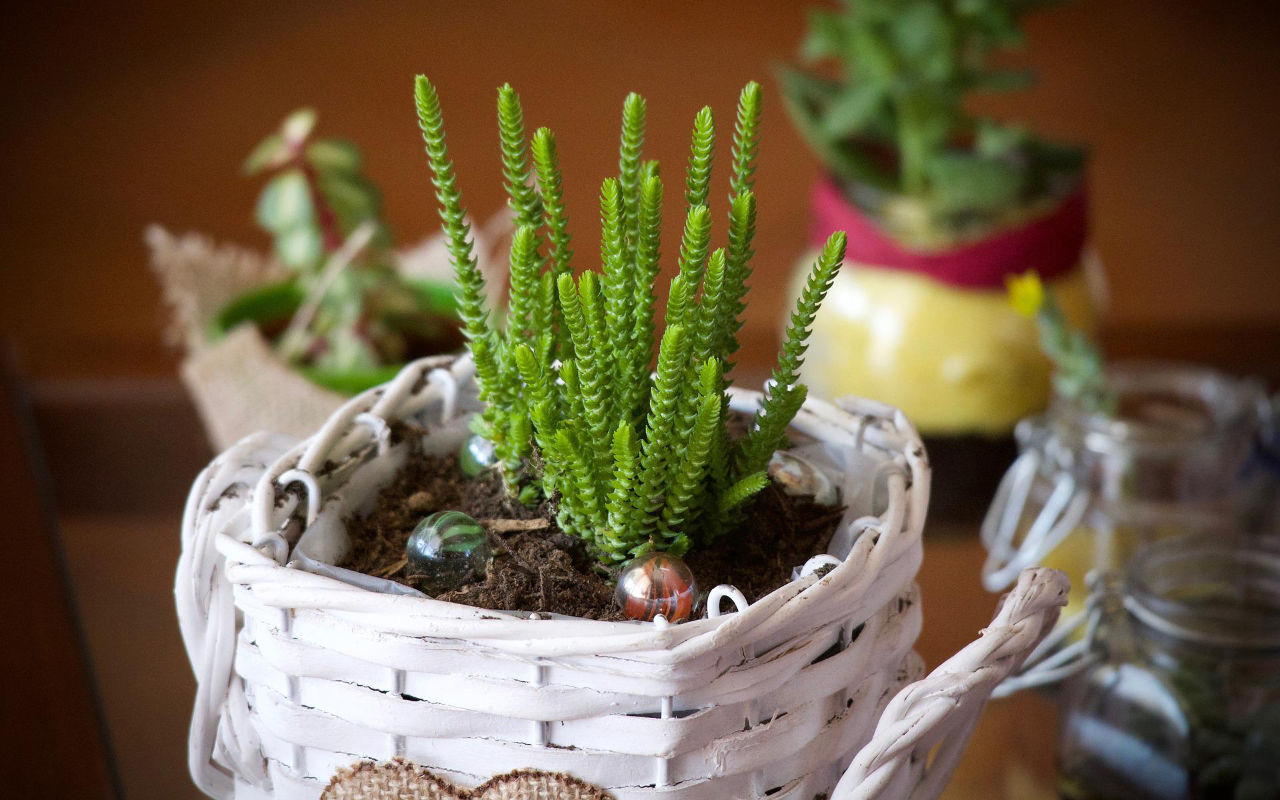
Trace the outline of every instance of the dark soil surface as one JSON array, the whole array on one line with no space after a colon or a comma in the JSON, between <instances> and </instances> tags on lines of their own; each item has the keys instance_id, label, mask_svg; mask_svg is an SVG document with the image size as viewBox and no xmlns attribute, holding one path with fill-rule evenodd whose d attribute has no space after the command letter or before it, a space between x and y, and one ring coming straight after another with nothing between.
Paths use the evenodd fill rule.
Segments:
<instances>
[{"instance_id":1,"label":"dark soil surface","mask_svg":"<svg viewBox=\"0 0 1280 800\"><path fill-rule=\"evenodd\" d=\"M489 609L554 613L601 620L623 619L613 597L613 576L592 558L581 540L561 532L549 501L530 509L508 495L496 470L469 481L462 476L455 457L413 454L393 482L380 493L376 508L366 516L346 520L353 547L342 567L414 586L405 572L404 543L419 521L436 511L459 510L480 521L491 531L495 554L485 579L439 595L438 599ZM840 508L818 506L805 497L791 497L771 484L752 502L742 524L709 547L695 548L685 557L703 593L722 582L734 585L752 602L788 582L793 569L815 554L823 552L843 512Z\"/></svg>"}]
</instances>

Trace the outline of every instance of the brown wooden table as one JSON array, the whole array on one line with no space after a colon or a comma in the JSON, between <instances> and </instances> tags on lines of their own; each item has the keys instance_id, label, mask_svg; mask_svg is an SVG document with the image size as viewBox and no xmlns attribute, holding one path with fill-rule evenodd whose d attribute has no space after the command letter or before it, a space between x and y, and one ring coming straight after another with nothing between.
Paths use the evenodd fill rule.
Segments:
<instances>
[{"instance_id":1,"label":"brown wooden table","mask_svg":"<svg viewBox=\"0 0 1280 800\"><path fill-rule=\"evenodd\" d=\"M12 370L6 353L0 352L0 465L0 504L4 505L9 562L0 586L0 632L6 645L0 658L0 743L9 764L0 793L12 797L111 797L119 792L77 609L78 601L69 590L67 554L56 532L53 503L44 474L43 451L38 441L28 397Z\"/></svg>"},{"instance_id":2,"label":"brown wooden table","mask_svg":"<svg viewBox=\"0 0 1280 800\"><path fill-rule=\"evenodd\" d=\"M759 80L764 91L754 289L743 332L743 352L764 355L775 346L788 274L808 238L809 192L819 165L787 120L772 69L795 56L805 28L805 5L774 0L652 0L640 4L547 0L535 6L500 3L268 3L234 0L196 5L139 0L89 14L57 4L24 4L5 20L10 40L0 53L0 99L10 112L0 122L7 204L0 225L6 260L0 271L0 334L22 338L28 367L37 377L132 374L140 363L164 370L158 287L147 270L142 231L152 221L256 247L269 245L251 217L258 186L238 169L251 148L296 106L316 106L323 135L350 137L363 148L370 176L383 188L389 223L409 243L437 229L436 211L412 107L411 76L423 71L439 84L463 195L474 214L485 216L502 206L493 90L507 80L522 93L529 125L550 125L558 135L575 250L585 262L597 251L599 182L615 168L621 98L633 89L648 97L650 121L645 156L660 158L667 184L666 224L682 219L680 180L693 113L711 103L721 135L713 178L714 241L723 242L723 202L733 101L747 79ZM1280 22L1275 0L1078 0L1029 17L1027 49L1006 65L1033 68L1040 77L1032 91L975 95L974 111L1029 126L1048 137L1090 145L1091 240L1107 270L1113 291L1109 315L1127 334L1195 340L1209 328L1234 325L1275 331L1280 322L1280 226L1274 224L1280 193L1280 94L1274 53ZM676 235L664 235L664 268L671 277Z\"/></svg>"}]
</instances>

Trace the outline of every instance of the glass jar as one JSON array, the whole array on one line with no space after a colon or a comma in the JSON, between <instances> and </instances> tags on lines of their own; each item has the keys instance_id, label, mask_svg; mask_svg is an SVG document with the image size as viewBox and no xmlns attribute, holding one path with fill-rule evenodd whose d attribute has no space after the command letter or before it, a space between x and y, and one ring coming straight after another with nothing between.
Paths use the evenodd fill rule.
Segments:
<instances>
[{"instance_id":1,"label":"glass jar","mask_svg":"<svg viewBox=\"0 0 1280 800\"><path fill-rule=\"evenodd\" d=\"M1260 384L1192 366L1154 363L1124 363L1109 369L1108 382L1118 397L1119 410L1115 417L1086 412L1070 401L1057 397L1046 414L1022 421L1016 432L1021 454L1007 472L984 521L981 535L990 554L982 576L989 591L1002 591L1025 566L1044 565L1066 572L1073 586L1064 621L1084 609L1086 574L1122 567L1141 543L1193 532L1241 529L1275 494L1258 491L1259 481L1274 484L1275 473L1257 465L1256 448L1271 411Z\"/></svg>"},{"instance_id":2,"label":"glass jar","mask_svg":"<svg viewBox=\"0 0 1280 800\"><path fill-rule=\"evenodd\" d=\"M1273 800L1280 797L1280 541L1267 537L1199 537L1165 540L1142 548L1131 561L1120 586L1112 594L1095 643L1104 660L1064 686L1058 754L1061 796L1067 800Z\"/></svg>"}]
</instances>

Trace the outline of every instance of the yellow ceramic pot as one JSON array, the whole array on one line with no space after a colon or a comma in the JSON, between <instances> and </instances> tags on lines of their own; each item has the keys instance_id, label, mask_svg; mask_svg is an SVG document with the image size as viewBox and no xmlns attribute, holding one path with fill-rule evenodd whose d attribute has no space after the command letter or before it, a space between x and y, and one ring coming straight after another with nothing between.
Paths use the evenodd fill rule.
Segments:
<instances>
[{"instance_id":1,"label":"yellow ceramic pot","mask_svg":"<svg viewBox=\"0 0 1280 800\"><path fill-rule=\"evenodd\" d=\"M1047 406L1051 366L1041 353L1034 323L1018 315L1007 303L1005 280L1033 269L1053 289L1070 321L1089 332L1096 326L1083 257L1087 231L1087 192L1080 186L1063 195L1047 196L977 222L935 221L922 199L895 195L872 200L874 214L849 199L856 190L828 176L816 182L811 196L814 240L820 242L836 229L847 232L846 262L816 320L802 377L813 392L825 398L854 393L901 408L925 437L1007 438L1018 420ZM808 253L796 272L791 295L798 295L815 253Z\"/></svg>"},{"instance_id":2,"label":"yellow ceramic pot","mask_svg":"<svg viewBox=\"0 0 1280 800\"><path fill-rule=\"evenodd\" d=\"M816 396L831 397L850 394L872 398L899 407L924 435L980 434L994 436L1008 434L1019 419L1046 407L1050 389L1050 365L1040 351L1034 323L1016 313L1009 305L1003 288L963 288L945 284L919 273L846 262L816 319L802 377ZM1083 266L1049 283L1072 323L1091 332L1097 323ZM793 281L792 298L797 295L816 252L807 254Z\"/></svg>"}]
</instances>

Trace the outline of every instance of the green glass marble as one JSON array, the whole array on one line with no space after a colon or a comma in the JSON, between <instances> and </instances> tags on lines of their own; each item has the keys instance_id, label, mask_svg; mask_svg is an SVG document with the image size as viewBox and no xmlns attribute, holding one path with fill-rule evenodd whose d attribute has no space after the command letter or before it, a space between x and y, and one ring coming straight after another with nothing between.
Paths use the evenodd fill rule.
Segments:
<instances>
[{"instance_id":1,"label":"green glass marble","mask_svg":"<svg viewBox=\"0 0 1280 800\"><path fill-rule=\"evenodd\" d=\"M406 543L407 574L419 588L431 595L443 593L485 576L492 554L486 531L476 520L459 511L443 511L428 516L417 525Z\"/></svg>"},{"instance_id":2,"label":"green glass marble","mask_svg":"<svg viewBox=\"0 0 1280 800\"><path fill-rule=\"evenodd\" d=\"M493 442L479 435L473 435L464 442L459 453L459 463L462 473L468 478L475 478L485 471L497 465L498 460Z\"/></svg>"}]
</instances>

